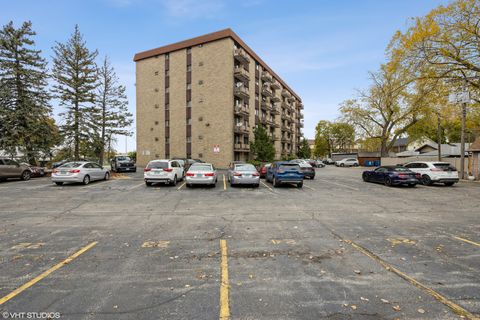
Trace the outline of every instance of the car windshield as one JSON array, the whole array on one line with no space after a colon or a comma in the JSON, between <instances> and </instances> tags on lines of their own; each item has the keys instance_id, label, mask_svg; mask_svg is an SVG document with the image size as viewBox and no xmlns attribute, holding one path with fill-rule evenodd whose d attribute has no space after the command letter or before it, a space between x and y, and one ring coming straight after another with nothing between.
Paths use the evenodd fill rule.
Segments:
<instances>
[{"instance_id":1,"label":"car windshield","mask_svg":"<svg viewBox=\"0 0 480 320\"><path fill-rule=\"evenodd\" d=\"M168 162L162 162L156 161L158 162L150 162L147 166L147 168L152 169L161 169L168 168Z\"/></svg>"},{"instance_id":2,"label":"car windshield","mask_svg":"<svg viewBox=\"0 0 480 320\"><path fill-rule=\"evenodd\" d=\"M118 159L116 160L121 161L131 161L131 158L127 156L120 156L116 158Z\"/></svg>"},{"instance_id":3,"label":"car windshield","mask_svg":"<svg viewBox=\"0 0 480 320\"><path fill-rule=\"evenodd\" d=\"M60 166L60 168L76 168L81 166L82 164L83 163L73 162L68 162L70 163L66 163Z\"/></svg>"},{"instance_id":4,"label":"car windshield","mask_svg":"<svg viewBox=\"0 0 480 320\"><path fill-rule=\"evenodd\" d=\"M298 164L283 164L281 165L280 165L279 169L282 170L299 170L300 168Z\"/></svg>"},{"instance_id":5,"label":"car windshield","mask_svg":"<svg viewBox=\"0 0 480 320\"><path fill-rule=\"evenodd\" d=\"M238 171L256 171L256 169L253 165L249 164L239 164L235 165L235 170Z\"/></svg>"},{"instance_id":6,"label":"car windshield","mask_svg":"<svg viewBox=\"0 0 480 320\"><path fill-rule=\"evenodd\" d=\"M456 171L456 168L452 166L448 163L433 163L434 167L441 169L445 171L447 171L451 170Z\"/></svg>"},{"instance_id":7,"label":"car windshield","mask_svg":"<svg viewBox=\"0 0 480 320\"><path fill-rule=\"evenodd\" d=\"M191 171L212 171L213 169L211 165L207 165L201 164L203 165L197 164L193 164L190 168Z\"/></svg>"}]
</instances>

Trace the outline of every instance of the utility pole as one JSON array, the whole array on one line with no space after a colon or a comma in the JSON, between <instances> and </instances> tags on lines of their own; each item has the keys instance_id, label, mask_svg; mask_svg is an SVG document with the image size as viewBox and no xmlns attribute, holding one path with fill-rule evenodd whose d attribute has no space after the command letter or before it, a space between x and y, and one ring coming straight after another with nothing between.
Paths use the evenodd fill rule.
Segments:
<instances>
[{"instance_id":1,"label":"utility pole","mask_svg":"<svg viewBox=\"0 0 480 320\"><path fill-rule=\"evenodd\" d=\"M441 130L440 113L441 112L437 111L437 135L438 153L438 161L442 161L441 153L442 135Z\"/></svg>"},{"instance_id":2,"label":"utility pole","mask_svg":"<svg viewBox=\"0 0 480 320\"><path fill-rule=\"evenodd\" d=\"M465 138L466 120L466 116L467 102L463 100L462 105L462 110L461 131L461 162L460 166L461 174L461 179L465 179L465 173L464 175L465 169L465 162L464 164L465 156Z\"/></svg>"}]
</instances>

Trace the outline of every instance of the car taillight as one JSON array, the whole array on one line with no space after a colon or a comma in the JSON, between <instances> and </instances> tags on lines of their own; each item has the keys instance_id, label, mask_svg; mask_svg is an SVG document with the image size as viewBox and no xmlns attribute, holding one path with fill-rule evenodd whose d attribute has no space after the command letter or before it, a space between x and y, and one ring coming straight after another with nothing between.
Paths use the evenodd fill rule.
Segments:
<instances>
[{"instance_id":1,"label":"car taillight","mask_svg":"<svg viewBox=\"0 0 480 320\"><path fill-rule=\"evenodd\" d=\"M253 173L252 176L259 176L259 173L255 172L257 173Z\"/></svg>"},{"instance_id":2,"label":"car taillight","mask_svg":"<svg viewBox=\"0 0 480 320\"><path fill-rule=\"evenodd\" d=\"M186 175L186 176L191 177L195 176L194 175L194 173L187 172Z\"/></svg>"},{"instance_id":3,"label":"car taillight","mask_svg":"<svg viewBox=\"0 0 480 320\"><path fill-rule=\"evenodd\" d=\"M148 172L152 170L151 168L144 168L144 172Z\"/></svg>"},{"instance_id":4,"label":"car taillight","mask_svg":"<svg viewBox=\"0 0 480 320\"><path fill-rule=\"evenodd\" d=\"M81 171L78 169L73 169L68 171L71 173L78 173Z\"/></svg>"},{"instance_id":5,"label":"car taillight","mask_svg":"<svg viewBox=\"0 0 480 320\"><path fill-rule=\"evenodd\" d=\"M213 177L214 175L214 173L205 173L204 176L209 177Z\"/></svg>"},{"instance_id":6,"label":"car taillight","mask_svg":"<svg viewBox=\"0 0 480 320\"><path fill-rule=\"evenodd\" d=\"M402 178L408 177L406 176L408 175L401 173L403 174L398 174L399 177Z\"/></svg>"},{"instance_id":7,"label":"car taillight","mask_svg":"<svg viewBox=\"0 0 480 320\"><path fill-rule=\"evenodd\" d=\"M171 172L174 170L171 168L165 168L167 169L163 169L163 171L167 172Z\"/></svg>"},{"instance_id":8,"label":"car taillight","mask_svg":"<svg viewBox=\"0 0 480 320\"><path fill-rule=\"evenodd\" d=\"M237 176L242 176L242 174L238 172L234 172L234 174L232 175Z\"/></svg>"}]
</instances>

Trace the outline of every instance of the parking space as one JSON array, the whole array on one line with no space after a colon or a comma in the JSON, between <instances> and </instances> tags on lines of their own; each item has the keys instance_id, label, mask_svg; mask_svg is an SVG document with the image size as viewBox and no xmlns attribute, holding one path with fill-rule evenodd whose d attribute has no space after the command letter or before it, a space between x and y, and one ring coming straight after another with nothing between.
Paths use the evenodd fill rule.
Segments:
<instances>
[{"instance_id":1,"label":"parking space","mask_svg":"<svg viewBox=\"0 0 480 320\"><path fill-rule=\"evenodd\" d=\"M384 319L441 319L474 318L480 316L480 215L480 185L464 181L454 186L388 187L361 181L361 168L328 167L317 169L315 180L306 180L302 189L287 185L276 189L264 180L257 189L249 186L231 187L224 179L221 171L215 188L196 186L190 189L181 181L175 187L162 185L145 186L141 172L126 174L126 178L95 182L88 185L54 185L46 178L0 183L0 300L34 279L39 280L7 300L0 301L0 312L58 312L66 319L331 319L379 318ZM93 242L94 245L58 268L53 268ZM46 276L36 279L52 268Z\"/></svg>"}]
</instances>

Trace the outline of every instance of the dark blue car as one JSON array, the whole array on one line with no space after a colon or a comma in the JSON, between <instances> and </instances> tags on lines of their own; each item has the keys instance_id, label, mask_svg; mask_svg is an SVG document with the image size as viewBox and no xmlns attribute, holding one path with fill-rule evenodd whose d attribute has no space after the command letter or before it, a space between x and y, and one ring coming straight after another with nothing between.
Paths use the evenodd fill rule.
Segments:
<instances>
[{"instance_id":1,"label":"dark blue car","mask_svg":"<svg viewBox=\"0 0 480 320\"><path fill-rule=\"evenodd\" d=\"M372 171L364 171L362 177L365 182L373 182L382 183L388 186L401 185L406 185L410 187L414 187L420 182L419 175L415 173L407 168L399 166L381 166Z\"/></svg>"},{"instance_id":2,"label":"dark blue car","mask_svg":"<svg viewBox=\"0 0 480 320\"><path fill-rule=\"evenodd\" d=\"M298 188L303 188L303 183L304 175L301 170L298 164L293 163L285 161L281 162L275 162L267 169L266 179L268 182L272 182L273 186L276 187L282 184L287 183L296 184Z\"/></svg>"}]
</instances>

